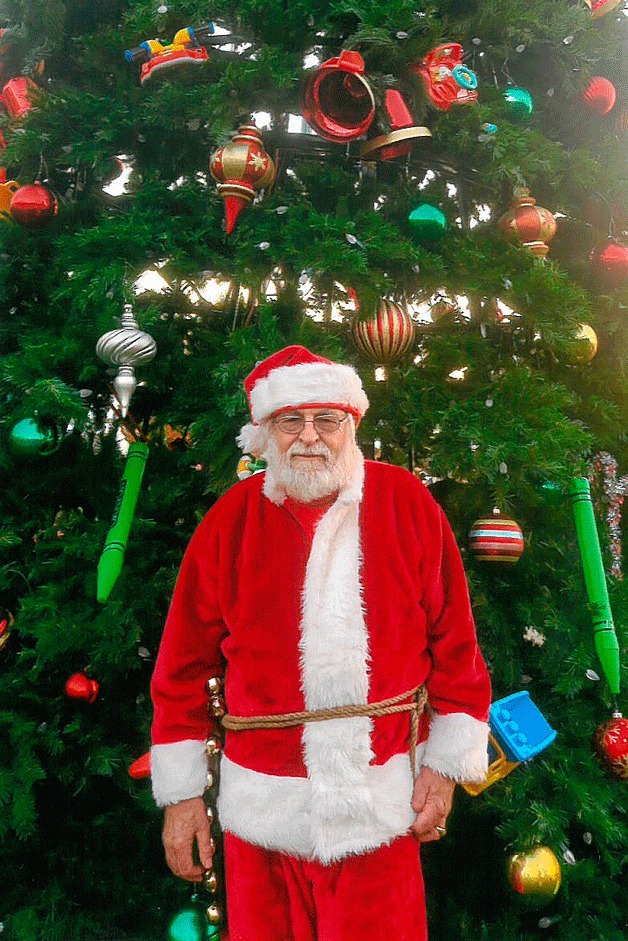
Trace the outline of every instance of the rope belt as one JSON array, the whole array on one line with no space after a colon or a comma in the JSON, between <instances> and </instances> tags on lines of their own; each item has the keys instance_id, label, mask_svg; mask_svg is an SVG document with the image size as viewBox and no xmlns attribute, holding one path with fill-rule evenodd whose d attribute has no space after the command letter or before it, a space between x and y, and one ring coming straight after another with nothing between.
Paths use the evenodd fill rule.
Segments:
<instances>
[{"instance_id":1,"label":"rope belt","mask_svg":"<svg viewBox=\"0 0 628 941\"><path fill-rule=\"evenodd\" d=\"M427 702L427 692L424 686L418 686L395 697L374 703L347 705L316 710L259 716L236 716L227 714L221 717L222 726L231 731L293 727L309 722L315 722L338 718L347 718L361 716L375 717L404 712L410 712L410 760L413 776L416 770L416 751L418 735L419 720ZM410 702L402 702L410 699Z\"/></svg>"}]
</instances>

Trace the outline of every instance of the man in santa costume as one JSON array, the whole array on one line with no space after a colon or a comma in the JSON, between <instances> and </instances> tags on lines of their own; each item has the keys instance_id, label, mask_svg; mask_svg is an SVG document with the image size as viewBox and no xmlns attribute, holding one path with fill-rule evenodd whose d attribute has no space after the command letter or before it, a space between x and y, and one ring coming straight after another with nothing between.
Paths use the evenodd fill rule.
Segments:
<instances>
[{"instance_id":1,"label":"man in santa costume","mask_svg":"<svg viewBox=\"0 0 628 941\"><path fill-rule=\"evenodd\" d=\"M151 761L154 798L165 810L164 841L168 863L177 876L196 882L211 865L209 823L201 796L206 785L205 742L216 720L208 717L207 678L224 676L226 742L221 760L218 812L224 839L230 941L424 941L427 936L419 847L444 835L456 781L482 781L486 774L490 681L478 646L462 563L448 523L426 488L407 470L363 459L354 432L369 403L355 370L292 345L258 364L245 381L252 419L238 439L245 450L266 457L267 470L235 485L213 505L191 540L180 571L153 678L154 719Z\"/></svg>"}]
</instances>

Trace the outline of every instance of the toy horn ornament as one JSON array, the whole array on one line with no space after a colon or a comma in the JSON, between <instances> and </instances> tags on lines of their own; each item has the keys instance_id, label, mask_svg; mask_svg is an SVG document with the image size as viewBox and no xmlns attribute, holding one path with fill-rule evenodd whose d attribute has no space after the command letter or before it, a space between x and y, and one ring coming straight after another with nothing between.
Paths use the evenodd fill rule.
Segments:
<instances>
[{"instance_id":1,"label":"toy horn ornament","mask_svg":"<svg viewBox=\"0 0 628 941\"><path fill-rule=\"evenodd\" d=\"M338 57L329 59L311 75L304 89L302 105L304 117L313 129L325 139L342 144L356 139L363 135L372 123L375 112L375 100L371 89L364 76L365 67L363 58L358 52L344 50Z\"/></svg>"}]
</instances>

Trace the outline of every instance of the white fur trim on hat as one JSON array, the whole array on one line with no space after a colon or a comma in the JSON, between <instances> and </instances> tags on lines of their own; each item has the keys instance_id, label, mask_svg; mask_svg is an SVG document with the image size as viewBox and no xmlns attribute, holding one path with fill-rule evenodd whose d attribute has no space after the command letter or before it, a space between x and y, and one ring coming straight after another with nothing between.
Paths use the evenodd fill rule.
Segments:
<instances>
[{"instance_id":1,"label":"white fur trim on hat","mask_svg":"<svg viewBox=\"0 0 628 941\"><path fill-rule=\"evenodd\" d=\"M367 411L369 403L359 376L352 367L333 363L305 363L300 365L278 367L256 383L250 394L251 413L254 423L258 424L279 410L292 407L304 407L310 404L327 404L352 410L361 416Z\"/></svg>"}]
</instances>

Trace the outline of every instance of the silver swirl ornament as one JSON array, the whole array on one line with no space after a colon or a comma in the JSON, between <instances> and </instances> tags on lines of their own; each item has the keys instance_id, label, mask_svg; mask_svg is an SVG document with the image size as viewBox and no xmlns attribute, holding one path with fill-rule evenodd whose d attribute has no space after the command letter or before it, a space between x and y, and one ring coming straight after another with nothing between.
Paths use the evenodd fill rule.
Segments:
<instances>
[{"instance_id":1,"label":"silver swirl ornament","mask_svg":"<svg viewBox=\"0 0 628 941\"><path fill-rule=\"evenodd\" d=\"M119 367L118 372L113 384L120 406L122 416L126 417L131 398L137 386L134 366L151 361L156 354L157 346L153 336L139 329L130 304L125 304L120 328L107 332L99 339L96 346L96 353L106 364Z\"/></svg>"}]
</instances>

